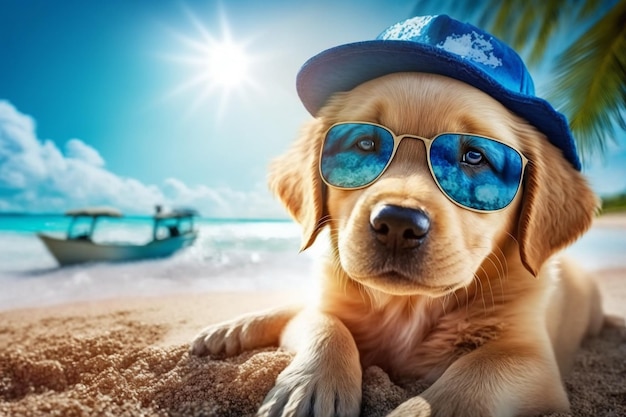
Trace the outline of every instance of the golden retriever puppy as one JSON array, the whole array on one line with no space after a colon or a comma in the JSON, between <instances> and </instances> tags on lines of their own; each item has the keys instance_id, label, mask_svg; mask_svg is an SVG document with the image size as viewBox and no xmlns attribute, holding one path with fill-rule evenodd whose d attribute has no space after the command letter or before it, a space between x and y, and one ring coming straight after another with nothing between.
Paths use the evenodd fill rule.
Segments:
<instances>
[{"instance_id":1,"label":"golden retriever puppy","mask_svg":"<svg viewBox=\"0 0 626 417\"><path fill-rule=\"evenodd\" d=\"M362 369L372 365L380 366L396 381L419 379L432 383L428 389L394 409L391 416L516 416L568 409L569 404L562 380L583 337L599 332L603 318L598 293L593 283L576 266L554 255L581 235L590 225L599 203L582 176L539 131L483 91L455 79L427 73L394 73L368 81L347 92L333 95L290 150L271 165L270 186L303 229L303 248L309 247L324 227L328 229L329 246L321 272L322 291L317 304L298 309L286 309L246 316L202 330L193 343L190 352L199 355L236 354L244 350L277 344L296 353L293 361L280 375L258 413L262 416L359 416L360 410ZM430 140L443 132L471 132L463 154L463 168L477 176L485 168L471 136L497 139L498 147L525 160L523 183L508 205L496 210L473 210L444 194L461 192L433 175L436 153L446 149ZM327 186L337 167L324 167L324 152L339 152L344 143L328 144L334 128L345 125L374 128L378 135L396 136L395 153L381 175L364 187ZM353 145L364 151L380 145L375 135L355 136Z\"/></svg>"}]
</instances>

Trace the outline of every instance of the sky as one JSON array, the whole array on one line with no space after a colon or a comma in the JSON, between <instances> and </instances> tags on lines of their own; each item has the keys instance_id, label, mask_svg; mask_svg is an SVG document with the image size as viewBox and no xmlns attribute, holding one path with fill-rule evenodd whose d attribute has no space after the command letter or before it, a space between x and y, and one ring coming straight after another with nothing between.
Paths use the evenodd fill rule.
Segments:
<instances>
[{"instance_id":1,"label":"sky","mask_svg":"<svg viewBox=\"0 0 626 417\"><path fill-rule=\"evenodd\" d=\"M131 214L151 214L154 204L195 207L206 217L280 218L287 215L266 188L267 167L272 158L284 152L298 133L300 126L311 118L298 99L294 81L299 68L309 58L323 50L344 43L371 39L391 24L414 15L415 1L352 0L339 1L239 0L116 0L98 1L64 0L1 0L0 5L0 212L52 213L87 205L111 205ZM585 170L595 190L602 195L626 190L626 140L621 136L603 160L592 161ZM533 73L540 94L542 82L549 82L543 73ZM434 1L423 13L451 12L437 9L440 2ZM215 67L214 61L230 61L231 67Z\"/></svg>"}]
</instances>

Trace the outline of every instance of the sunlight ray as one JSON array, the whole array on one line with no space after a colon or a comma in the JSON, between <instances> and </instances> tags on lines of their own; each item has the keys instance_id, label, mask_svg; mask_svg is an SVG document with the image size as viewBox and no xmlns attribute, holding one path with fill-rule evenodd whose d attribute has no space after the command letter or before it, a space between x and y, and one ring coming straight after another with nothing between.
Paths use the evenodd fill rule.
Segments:
<instances>
[{"instance_id":1,"label":"sunlight ray","mask_svg":"<svg viewBox=\"0 0 626 417\"><path fill-rule=\"evenodd\" d=\"M211 112L218 120L224 117L234 97L241 99L246 99L246 95L251 91L261 91L260 85L253 78L251 72L259 59L258 55L250 54L247 49L252 43L251 39L242 41L234 39L227 19L224 13L220 13L220 21L221 31L218 36L208 31L207 27L195 13L185 7L185 13L195 33L195 37L169 28L172 37L179 42L185 50L180 53L165 53L159 54L159 58L178 65L190 72L181 82L165 94L164 98L168 99L185 94L193 95L188 99L189 105L186 114L190 116L207 105L216 109Z\"/></svg>"}]
</instances>

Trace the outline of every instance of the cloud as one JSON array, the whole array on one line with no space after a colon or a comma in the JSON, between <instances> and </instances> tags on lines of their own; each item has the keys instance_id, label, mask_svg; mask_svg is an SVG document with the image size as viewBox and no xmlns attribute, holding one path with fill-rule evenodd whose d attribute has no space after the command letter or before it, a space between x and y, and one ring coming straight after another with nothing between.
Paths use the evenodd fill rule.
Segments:
<instances>
[{"instance_id":1,"label":"cloud","mask_svg":"<svg viewBox=\"0 0 626 417\"><path fill-rule=\"evenodd\" d=\"M176 179L170 178L165 181L163 189L166 198L171 201L176 201L180 206L203 207L210 207L215 217L260 218L284 217L284 211L273 198L269 198L264 184L257 184L252 191L236 191L226 187L214 189L201 185L190 187Z\"/></svg>"},{"instance_id":2,"label":"cloud","mask_svg":"<svg viewBox=\"0 0 626 417\"><path fill-rule=\"evenodd\" d=\"M103 159L100 155L98 151L91 147L87 145L79 139L70 139L66 144L65 148L67 157L70 158L80 160L90 165L98 167L102 167L106 164Z\"/></svg>"},{"instance_id":3,"label":"cloud","mask_svg":"<svg viewBox=\"0 0 626 417\"><path fill-rule=\"evenodd\" d=\"M71 139L65 145L63 153L51 140L42 141L36 137L36 122L30 117L21 113L10 102L0 100L0 211L11 211L41 213L61 212L73 208L84 206L107 205L116 207L130 214L151 214L156 204L168 206L187 206L196 208L206 217L283 217L283 211L260 184L251 191L236 191L228 188L214 189L201 185L190 186L175 178L167 178L161 187L154 185L147 185L136 179L118 176L105 168L106 163L98 151L80 139Z\"/></svg>"}]
</instances>

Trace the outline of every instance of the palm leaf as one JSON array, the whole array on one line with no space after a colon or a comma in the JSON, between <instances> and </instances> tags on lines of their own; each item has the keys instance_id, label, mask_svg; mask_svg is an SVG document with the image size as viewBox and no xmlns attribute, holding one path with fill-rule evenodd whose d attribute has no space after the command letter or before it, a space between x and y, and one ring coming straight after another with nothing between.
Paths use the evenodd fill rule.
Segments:
<instances>
[{"instance_id":1,"label":"palm leaf","mask_svg":"<svg viewBox=\"0 0 626 417\"><path fill-rule=\"evenodd\" d=\"M604 151L608 140L615 140L615 125L626 128L626 67L626 0L622 0L616 4L585 33L558 57L556 82L549 96L568 117L573 134L577 141L583 160L595 153Z\"/></svg>"},{"instance_id":2,"label":"palm leaf","mask_svg":"<svg viewBox=\"0 0 626 417\"><path fill-rule=\"evenodd\" d=\"M564 2L552 1L545 1L546 5L540 17L539 15L536 21L538 26L535 38L535 42L532 46L528 61L529 65L535 65L539 63L544 56L550 40L558 29L559 25L563 18L563 12L569 5L561 4ZM519 41L523 39L524 33L519 31L518 36Z\"/></svg>"},{"instance_id":3,"label":"palm leaf","mask_svg":"<svg viewBox=\"0 0 626 417\"><path fill-rule=\"evenodd\" d=\"M586 1L583 6L580 10L578 17L579 20L591 17L596 13L596 11L600 9L606 2L600 1Z\"/></svg>"},{"instance_id":4,"label":"palm leaf","mask_svg":"<svg viewBox=\"0 0 626 417\"><path fill-rule=\"evenodd\" d=\"M531 0L524 2L516 0L505 0L499 1L485 0L479 22L488 31L492 32L519 52L526 50L530 51L527 57L527 61L529 65L539 64L545 54L550 42L565 20L571 20L578 15L589 15L596 11L599 6L588 7L574 0ZM599 4L603 2L593 2Z\"/></svg>"},{"instance_id":5,"label":"palm leaf","mask_svg":"<svg viewBox=\"0 0 626 417\"><path fill-rule=\"evenodd\" d=\"M516 24L513 17L517 15L516 11L519 11L519 7L515 10L513 1L508 0L504 0L498 6L497 2L493 1L484 8L484 17L481 21L480 25L488 31L495 34L507 43L514 37L514 27Z\"/></svg>"}]
</instances>

